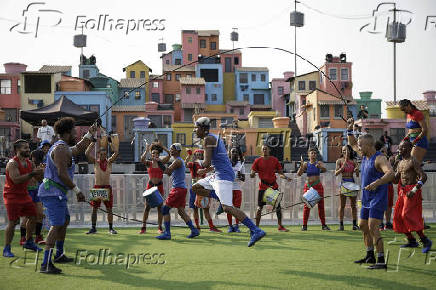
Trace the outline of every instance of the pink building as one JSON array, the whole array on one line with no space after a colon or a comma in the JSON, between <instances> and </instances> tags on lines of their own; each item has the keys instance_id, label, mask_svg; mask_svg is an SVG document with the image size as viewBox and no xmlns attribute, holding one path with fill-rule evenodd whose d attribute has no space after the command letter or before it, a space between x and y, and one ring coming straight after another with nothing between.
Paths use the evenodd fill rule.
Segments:
<instances>
[{"instance_id":1,"label":"pink building","mask_svg":"<svg viewBox=\"0 0 436 290\"><path fill-rule=\"evenodd\" d=\"M341 95L345 97L352 97L352 63L346 61L346 55L343 53L338 57L327 54L325 63L320 69L326 75L330 78L330 82L324 75L320 74L320 81L319 88L324 91L330 94L338 96ZM332 81L334 84L333 86ZM340 92L339 94L338 89Z\"/></svg>"},{"instance_id":2,"label":"pink building","mask_svg":"<svg viewBox=\"0 0 436 290\"><path fill-rule=\"evenodd\" d=\"M191 77L181 77L180 80L180 86L181 108L181 122L192 122L193 115L195 114L195 110L203 110L206 108L205 99L205 81L203 78Z\"/></svg>"},{"instance_id":3,"label":"pink building","mask_svg":"<svg viewBox=\"0 0 436 290\"><path fill-rule=\"evenodd\" d=\"M251 107L248 101L228 101L226 104L226 112L228 112L232 114L237 114L239 120L246 120L248 119L248 115L251 111Z\"/></svg>"},{"instance_id":4,"label":"pink building","mask_svg":"<svg viewBox=\"0 0 436 290\"><path fill-rule=\"evenodd\" d=\"M174 109L173 105L169 104L159 104L155 102L147 102L145 105L145 117L149 118L154 125L158 128L171 128L171 126L174 122Z\"/></svg>"},{"instance_id":5,"label":"pink building","mask_svg":"<svg viewBox=\"0 0 436 290\"><path fill-rule=\"evenodd\" d=\"M198 60L199 50L199 46L198 35L197 31L193 30L182 30L181 34L182 38L182 46L183 64L187 64L193 61L197 61Z\"/></svg>"},{"instance_id":6,"label":"pink building","mask_svg":"<svg viewBox=\"0 0 436 290\"><path fill-rule=\"evenodd\" d=\"M286 112L286 103L289 99L290 91L290 84L288 79L294 76L294 72L289 71L283 73L283 78L273 78L271 82L271 93L272 109L278 111L281 116L288 116L288 112Z\"/></svg>"},{"instance_id":7,"label":"pink building","mask_svg":"<svg viewBox=\"0 0 436 290\"><path fill-rule=\"evenodd\" d=\"M163 81L164 77L162 76L154 75L150 75L149 78L149 97L152 102L157 102L155 103L163 104L164 102L163 85Z\"/></svg>"},{"instance_id":8,"label":"pink building","mask_svg":"<svg viewBox=\"0 0 436 290\"><path fill-rule=\"evenodd\" d=\"M242 53L240 50L236 50L228 51L231 49L220 49L220 53L221 63L223 66L223 71L224 73L229 72L235 72L235 69L241 67L242 63Z\"/></svg>"},{"instance_id":9,"label":"pink building","mask_svg":"<svg viewBox=\"0 0 436 290\"><path fill-rule=\"evenodd\" d=\"M14 141L20 137L20 131L19 112L21 107L20 88L21 90L20 77L20 73L26 71L27 65L18 63L4 63L5 74L0 74L0 108L4 113L4 119L0 119L0 136L5 136L11 140L9 141Z\"/></svg>"}]
</instances>

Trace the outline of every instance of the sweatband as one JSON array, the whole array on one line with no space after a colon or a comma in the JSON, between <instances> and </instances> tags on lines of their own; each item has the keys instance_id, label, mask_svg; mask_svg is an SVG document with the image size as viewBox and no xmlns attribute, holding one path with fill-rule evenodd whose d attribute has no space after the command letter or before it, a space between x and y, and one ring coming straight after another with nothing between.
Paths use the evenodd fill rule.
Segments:
<instances>
[{"instance_id":1,"label":"sweatband","mask_svg":"<svg viewBox=\"0 0 436 290\"><path fill-rule=\"evenodd\" d=\"M76 186L71 190L76 194L77 194L81 192L81 190Z\"/></svg>"}]
</instances>

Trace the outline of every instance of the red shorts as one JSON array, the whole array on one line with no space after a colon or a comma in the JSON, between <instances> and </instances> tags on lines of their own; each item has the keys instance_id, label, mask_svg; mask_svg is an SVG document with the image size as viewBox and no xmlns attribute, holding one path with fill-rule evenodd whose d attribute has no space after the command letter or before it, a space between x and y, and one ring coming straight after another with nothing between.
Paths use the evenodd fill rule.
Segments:
<instances>
[{"instance_id":1,"label":"red shorts","mask_svg":"<svg viewBox=\"0 0 436 290\"><path fill-rule=\"evenodd\" d=\"M232 200L234 208L235 207L240 208L242 203L242 191L240 190L233 190L233 200Z\"/></svg>"},{"instance_id":2,"label":"red shorts","mask_svg":"<svg viewBox=\"0 0 436 290\"><path fill-rule=\"evenodd\" d=\"M422 199L421 190L418 190L411 199L405 195L412 190L415 185L407 185L405 186L399 186L398 198L395 206L393 220L393 228L395 232L402 233L406 233L414 231L418 231L423 230L424 226L422 215Z\"/></svg>"},{"instance_id":3,"label":"red shorts","mask_svg":"<svg viewBox=\"0 0 436 290\"><path fill-rule=\"evenodd\" d=\"M393 203L394 198L394 189L393 184L389 184L388 187L388 207L391 207L392 209L394 202Z\"/></svg>"},{"instance_id":4,"label":"red shorts","mask_svg":"<svg viewBox=\"0 0 436 290\"><path fill-rule=\"evenodd\" d=\"M161 183L157 186L159 191L162 196L164 196L164 192L163 183ZM146 189L149 189L157 185L154 185L149 182L148 184L147 182L147 186Z\"/></svg>"},{"instance_id":5,"label":"red shorts","mask_svg":"<svg viewBox=\"0 0 436 290\"><path fill-rule=\"evenodd\" d=\"M28 202L24 203L11 203L5 204L9 221L15 221L19 219L20 217L25 216L36 216L37 214L35 203L31 202Z\"/></svg>"},{"instance_id":6,"label":"red shorts","mask_svg":"<svg viewBox=\"0 0 436 290\"><path fill-rule=\"evenodd\" d=\"M104 204L107 209L111 209L113 206L113 200L112 187L109 185L94 185L94 188L98 189L99 188L106 188L110 190L110 197L109 201L103 201ZM91 202L91 206L94 208L99 208L101 204L101 200L94 200L92 201Z\"/></svg>"},{"instance_id":7,"label":"red shorts","mask_svg":"<svg viewBox=\"0 0 436 290\"><path fill-rule=\"evenodd\" d=\"M185 188L172 188L165 202L166 205L172 208L184 208L186 203L186 199L187 189Z\"/></svg>"}]
</instances>

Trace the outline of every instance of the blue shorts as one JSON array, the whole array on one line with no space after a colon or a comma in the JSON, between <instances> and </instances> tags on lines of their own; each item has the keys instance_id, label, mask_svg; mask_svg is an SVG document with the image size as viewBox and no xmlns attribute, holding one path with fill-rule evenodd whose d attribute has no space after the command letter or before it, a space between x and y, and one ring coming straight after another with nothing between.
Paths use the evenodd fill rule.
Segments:
<instances>
[{"instance_id":1,"label":"blue shorts","mask_svg":"<svg viewBox=\"0 0 436 290\"><path fill-rule=\"evenodd\" d=\"M428 149L428 140L426 136L425 136L419 140L415 145L422 148L427 149ZM413 142L416 138L417 137L410 137L410 141Z\"/></svg>"},{"instance_id":2,"label":"blue shorts","mask_svg":"<svg viewBox=\"0 0 436 290\"><path fill-rule=\"evenodd\" d=\"M192 209L196 208L195 204L193 203L195 203L196 195L193 191L191 187L190 191L189 206L189 208L193 208Z\"/></svg>"},{"instance_id":3,"label":"blue shorts","mask_svg":"<svg viewBox=\"0 0 436 290\"><path fill-rule=\"evenodd\" d=\"M31 195L32 200L34 203L41 202L40 198L38 196L38 188L37 188L33 190L28 190L30 197Z\"/></svg>"},{"instance_id":4,"label":"blue shorts","mask_svg":"<svg viewBox=\"0 0 436 290\"><path fill-rule=\"evenodd\" d=\"M67 201L66 197L52 196L47 196L45 197L40 197L41 200L44 206L47 210L48 217L50 225L55 226L60 226L64 225L67 219L69 220L70 215L68 210Z\"/></svg>"},{"instance_id":5,"label":"blue shorts","mask_svg":"<svg viewBox=\"0 0 436 290\"><path fill-rule=\"evenodd\" d=\"M374 207L368 208L363 207L361 208L360 219L367 220L370 218L378 219L383 220L384 215L384 211Z\"/></svg>"}]
</instances>

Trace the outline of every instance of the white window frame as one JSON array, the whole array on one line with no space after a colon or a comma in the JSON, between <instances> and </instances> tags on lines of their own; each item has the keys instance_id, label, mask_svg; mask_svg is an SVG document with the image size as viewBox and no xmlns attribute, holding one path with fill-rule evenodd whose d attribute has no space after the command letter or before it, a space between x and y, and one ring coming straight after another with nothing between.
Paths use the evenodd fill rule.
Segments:
<instances>
[{"instance_id":1,"label":"white window frame","mask_svg":"<svg viewBox=\"0 0 436 290\"><path fill-rule=\"evenodd\" d=\"M12 94L12 81L9 79L1 79L0 82L0 94ZM2 85L5 83L9 83L9 86L5 85Z\"/></svg>"},{"instance_id":2,"label":"white window frame","mask_svg":"<svg viewBox=\"0 0 436 290\"><path fill-rule=\"evenodd\" d=\"M341 81L348 81L349 79L349 72L348 68L342 68L340 69L341 73ZM347 73L346 75L347 75L346 79L343 79L342 77L342 73L343 69L345 71L346 69Z\"/></svg>"},{"instance_id":3,"label":"white window frame","mask_svg":"<svg viewBox=\"0 0 436 290\"><path fill-rule=\"evenodd\" d=\"M153 82L153 88L159 88L159 83L157 82Z\"/></svg>"}]
</instances>

